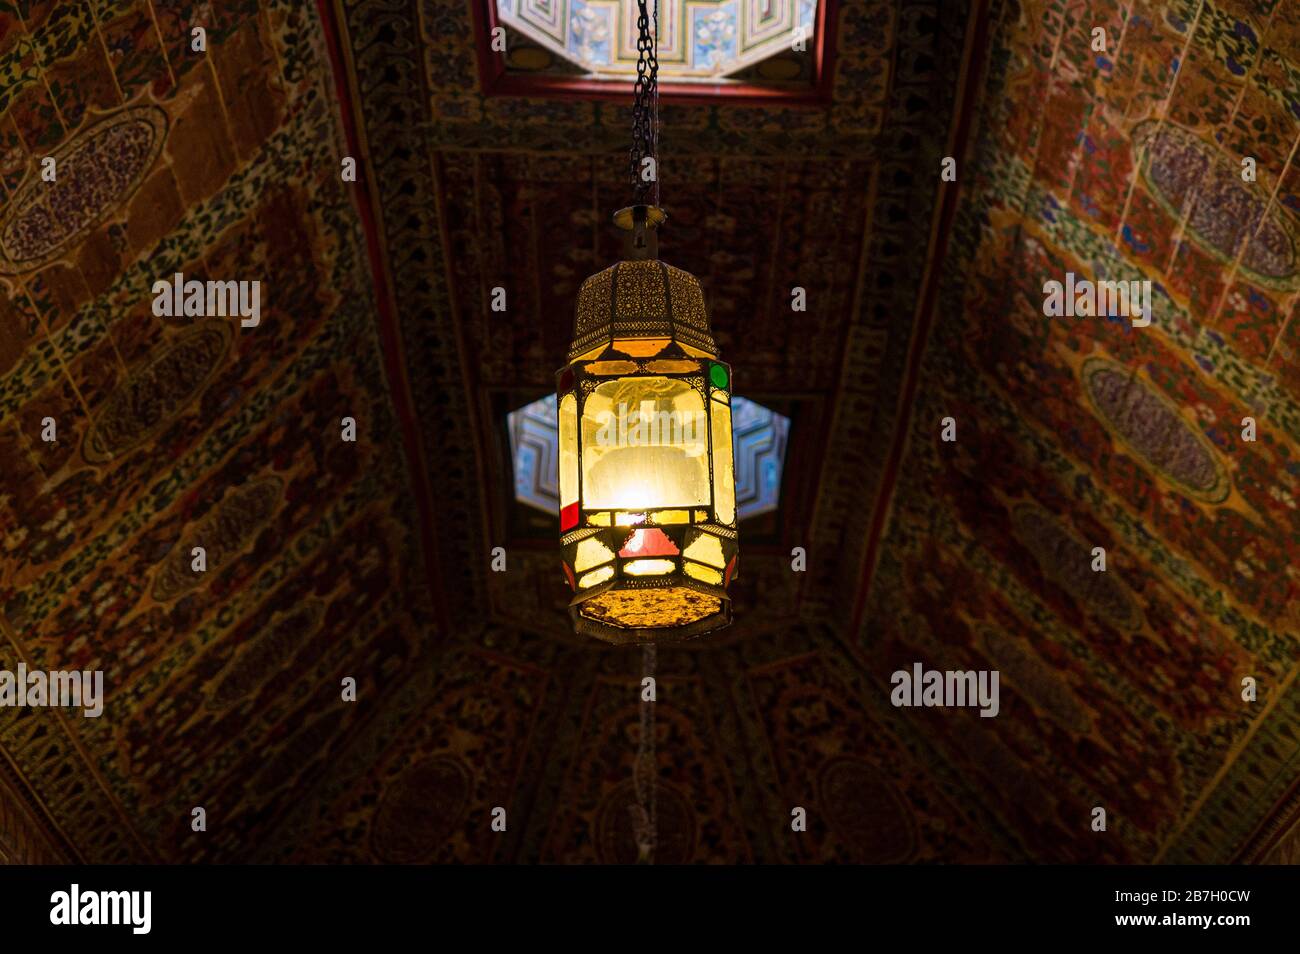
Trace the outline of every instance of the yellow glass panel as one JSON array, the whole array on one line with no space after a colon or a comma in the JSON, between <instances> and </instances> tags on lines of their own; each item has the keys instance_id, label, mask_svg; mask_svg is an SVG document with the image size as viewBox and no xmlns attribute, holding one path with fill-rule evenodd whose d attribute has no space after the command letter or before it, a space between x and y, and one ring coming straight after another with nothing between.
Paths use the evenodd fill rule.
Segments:
<instances>
[{"instance_id":1,"label":"yellow glass panel","mask_svg":"<svg viewBox=\"0 0 1300 954\"><path fill-rule=\"evenodd\" d=\"M660 359L648 362L646 368L649 372L663 374L680 374L696 372L700 370L700 362L678 359Z\"/></svg>"},{"instance_id":2,"label":"yellow glass panel","mask_svg":"<svg viewBox=\"0 0 1300 954\"><path fill-rule=\"evenodd\" d=\"M706 505L709 501L707 416L701 394L684 381L660 377L626 377L600 383L585 399L581 416L583 509L616 509L639 513L650 508L681 508ZM621 515L615 521L623 526Z\"/></svg>"},{"instance_id":3,"label":"yellow glass panel","mask_svg":"<svg viewBox=\"0 0 1300 954\"><path fill-rule=\"evenodd\" d=\"M659 353L670 343L671 339L667 338L649 338L645 339L617 339L612 343L616 350L634 357L649 357Z\"/></svg>"},{"instance_id":4,"label":"yellow glass panel","mask_svg":"<svg viewBox=\"0 0 1300 954\"><path fill-rule=\"evenodd\" d=\"M687 561L684 565L686 575L707 583L717 585L721 585L723 578L721 572L699 564Z\"/></svg>"},{"instance_id":5,"label":"yellow glass panel","mask_svg":"<svg viewBox=\"0 0 1300 954\"><path fill-rule=\"evenodd\" d=\"M730 406L714 400L711 411L711 424L712 434L714 510L718 521L725 525L733 525L735 518L735 482L733 460L733 443Z\"/></svg>"},{"instance_id":6,"label":"yellow glass panel","mask_svg":"<svg viewBox=\"0 0 1300 954\"><path fill-rule=\"evenodd\" d=\"M712 394L714 399L726 404L729 405L729 394L725 391L717 389L713 389Z\"/></svg>"},{"instance_id":7,"label":"yellow glass panel","mask_svg":"<svg viewBox=\"0 0 1300 954\"><path fill-rule=\"evenodd\" d=\"M579 579L578 585L580 589L584 589L589 588L610 579L614 574L614 566L610 564L598 568L586 574Z\"/></svg>"},{"instance_id":8,"label":"yellow glass panel","mask_svg":"<svg viewBox=\"0 0 1300 954\"><path fill-rule=\"evenodd\" d=\"M684 510L665 510L651 515L651 522L661 525L676 524L684 524L690 522L690 516L688 511Z\"/></svg>"},{"instance_id":9,"label":"yellow glass panel","mask_svg":"<svg viewBox=\"0 0 1300 954\"><path fill-rule=\"evenodd\" d=\"M717 355L678 340L678 344L686 354L701 357L707 357L716 358Z\"/></svg>"},{"instance_id":10,"label":"yellow glass panel","mask_svg":"<svg viewBox=\"0 0 1300 954\"><path fill-rule=\"evenodd\" d=\"M683 555L689 559L706 563L719 568L725 568L725 562L720 537L705 533L701 533L683 550Z\"/></svg>"},{"instance_id":11,"label":"yellow glass panel","mask_svg":"<svg viewBox=\"0 0 1300 954\"><path fill-rule=\"evenodd\" d=\"M589 514L586 519L588 523L598 526L611 526L611 516L609 512L599 512L597 513Z\"/></svg>"},{"instance_id":12,"label":"yellow glass panel","mask_svg":"<svg viewBox=\"0 0 1300 954\"><path fill-rule=\"evenodd\" d=\"M707 511L703 510L696 510L694 514L694 520L697 522L707 521L709 516Z\"/></svg>"},{"instance_id":13,"label":"yellow glass panel","mask_svg":"<svg viewBox=\"0 0 1300 954\"><path fill-rule=\"evenodd\" d=\"M599 376L628 375L637 373L639 368L636 362L621 360L613 360L609 361L599 361L593 362L585 367L585 371L590 375Z\"/></svg>"},{"instance_id":14,"label":"yellow glass panel","mask_svg":"<svg viewBox=\"0 0 1300 954\"><path fill-rule=\"evenodd\" d=\"M623 512L615 515L615 526L636 526L645 522L645 513L629 513Z\"/></svg>"},{"instance_id":15,"label":"yellow glass panel","mask_svg":"<svg viewBox=\"0 0 1300 954\"><path fill-rule=\"evenodd\" d=\"M582 572L588 569L613 559L615 553L596 537L589 537L578 544L574 560L574 568L576 572Z\"/></svg>"},{"instance_id":16,"label":"yellow glass panel","mask_svg":"<svg viewBox=\"0 0 1300 954\"><path fill-rule=\"evenodd\" d=\"M575 395L571 391L562 398L559 411L559 468L560 500L562 508L576 502L578 498L578 451L577 404Z\"/></svg>"},{"instance_id":17,"label":"yellow glass panel","mask_svg":"<svg viewBox=\"0 0 1300 954\"><path fill-rule=\"evenodd\" d=\"M674 561L666 559L640 559L627 562L623 567L624 574L633 575L662 575L672 572L675 568Z\"/></svg>"},{"instance_id":18,"label":"yellow glass panel","mask_svg":"<svg viewBox=\"0 0 1300 954\"><path fill-rule=\"evenodd\" d=\"M580 362L584 362L593 360L606 350L609 345L608 341L603 343L578 356L574 359L574 363Z\"/></svg>"}]
</instances>

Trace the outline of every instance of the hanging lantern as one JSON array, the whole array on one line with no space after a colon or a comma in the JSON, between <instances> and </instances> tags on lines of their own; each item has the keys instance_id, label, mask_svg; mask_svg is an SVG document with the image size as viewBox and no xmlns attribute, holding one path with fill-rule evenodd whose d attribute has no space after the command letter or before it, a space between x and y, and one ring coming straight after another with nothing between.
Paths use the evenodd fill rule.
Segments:
<instances>
[{"instance_id":1,"label":"hanging lantern","mask_svg":"<svg viewBox=\"0 0 1300 954\"><path fill-rule=\"evenodd\" d=\"M631 257L586 279L579 292L574 335L566 367L557 373L559 437L560 531L565 574L574 594L569 608L578 632L618 644L691 638L729 624L732 615L727 589L736 572L738 544L731 414L731 368L719 360L697 278L656 259L655 227L667 218L658 207L639 205L618 212L614 222L631 232Z\"/></svg>"},{"instance_id":2,"label":"hanging lantern","mask_svg":"<svg viewBox=\"0 0 1300 954\"><path fill-rule=\"evenodd\" d=\"M615 224L628 234L626 259L586 279L578 295L574 336L566 366L557 373L561 545L564 571L574 594L569 609L578 632L616 643L645 643L694 637L729 624L732 612L727 590L736 572L738 544L731 414L731 370L719 360L699 283L692 275L657 260L657 228L667 217L657 203L657 16L638 0L638 74L634 90L632 147L629 161L635 202L614 215Z\"/></svg>"}]
</instances>

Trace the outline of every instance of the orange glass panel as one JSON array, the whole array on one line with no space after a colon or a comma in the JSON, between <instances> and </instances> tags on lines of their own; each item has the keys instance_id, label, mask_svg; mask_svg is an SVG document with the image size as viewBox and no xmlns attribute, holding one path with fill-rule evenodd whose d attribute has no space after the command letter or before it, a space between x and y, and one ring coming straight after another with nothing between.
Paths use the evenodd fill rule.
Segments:
<instances>
[{"instance_id":1,"label":"orange glass panel","mask_svg":"<svg viewBox=\"0 0 1300 954\"><path fill-rule=\"evenodd\" d=\"M616 350L634 357L649 357L659 353L670 343L671 339L667 338L648 338L646 339L618 339L613 342L613 346Z\"/></svg>"},{"instance_id":2,"label":"orange glass panel","mask_svg":"<svg viewBox=\"0 0 1300 954\"><path fill-rule=\"evenodd\" d=\"M600 376L629 375L636 374L639 369L638 365L631 361L613 360L611 361L596 361L586 366L585 370L589 375Z\"/></svg>"},{"instance_id":3,"label":"orange glass panel","mask_svg":"<svg viewBox=\"0 0 1300 954\"><path fill-rule=\"evenodd\" d=\"M662 374L682 374L700 371L700 362L677 359L660 359L648 362L645 369L651 372Z\"/></svg>"},{"instance_id":4,"label":"orange glass panel","mask_svg":"<svg viewBox=\"0 0 1300 954\"><path fill-rule=\"evenodd\" d=\"M650 514L649 517L650 522L662 525L685 524L690 522L690 515L688 511L684 510L664 510Z\"/></svg>"}]
</instances>

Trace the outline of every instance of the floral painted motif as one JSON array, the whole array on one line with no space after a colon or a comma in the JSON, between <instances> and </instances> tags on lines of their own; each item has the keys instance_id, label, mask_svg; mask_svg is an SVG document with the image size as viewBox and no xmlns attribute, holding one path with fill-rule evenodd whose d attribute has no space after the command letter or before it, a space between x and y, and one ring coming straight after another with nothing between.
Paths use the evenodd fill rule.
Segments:
<instances>
[{"instance_id":1,"label":"floral painted motif","mask_svg":"<svg viewBox=\"0 0 1300 954\"><path fill-rule=\"evenodd\" d=\"M41 167L34 170L29 181L11 203L0 228L0 272L10 273L29 270L50 261L63 248L126 200L146 174L161 150L167 122L165 113L156 107L140 107L125 110L79 134L73 141L53 154L56 178L51 182L44 181Z\"/></svg>"}]
</instances>

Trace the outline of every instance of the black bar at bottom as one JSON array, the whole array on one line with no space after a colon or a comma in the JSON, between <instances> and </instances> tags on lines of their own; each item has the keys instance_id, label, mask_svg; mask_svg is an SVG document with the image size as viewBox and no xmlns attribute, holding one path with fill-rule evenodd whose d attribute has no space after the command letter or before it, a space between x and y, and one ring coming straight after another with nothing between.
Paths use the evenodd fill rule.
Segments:
<instances>
[{"instance_id":1,"label":"black bar at bottom","mask_svg":"<svg viewBox=\"0 0 1300 954\"><path fill-rule=\"evenodd\" d=\"M732 944L750 936L757 943L778 944L787 938L867 938L914 930L925 942L1003 938L1131 939L1140 943L1206 938L1218 943L1293 937L1300 879L1292 867L676 867L569 868L565 867L104 867L0 867L0 934L7 943L28 938L134 944L273 940L336 945L348 939L422 938L454 944L499 943L513 934L528 943L656 938L659 944L717 935Z\"/></svg>"}]
</instances>

